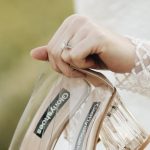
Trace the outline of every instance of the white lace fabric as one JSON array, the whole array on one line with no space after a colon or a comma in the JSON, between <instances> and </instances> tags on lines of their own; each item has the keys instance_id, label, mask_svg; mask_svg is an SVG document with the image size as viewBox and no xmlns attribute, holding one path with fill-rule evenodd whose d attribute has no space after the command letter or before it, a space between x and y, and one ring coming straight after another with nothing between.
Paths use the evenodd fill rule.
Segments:
<instances>
[{"instance_id":1,"label":"white lace fabric","mask_svg":"<svg viewBox=\"0 0 150 150\"><path fill-rule=\"evenodd\" d=\"M121 74L115 73L116 82L116 86L121 89L125 89L129 91L136 92L145 96L150 96L150 90L149 92L150 86L150 46L149 42L141 40L128 37L133 44L135 45L136 55L135 66L130 73Z\"/></svg>"}]
</instances>

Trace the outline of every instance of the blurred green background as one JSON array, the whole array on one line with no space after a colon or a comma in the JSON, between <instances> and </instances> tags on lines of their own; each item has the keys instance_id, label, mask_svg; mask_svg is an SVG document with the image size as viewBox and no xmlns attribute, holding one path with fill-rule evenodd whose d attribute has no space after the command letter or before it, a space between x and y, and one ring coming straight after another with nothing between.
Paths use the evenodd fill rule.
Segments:
<instances>
[{"instance_id":1,"label":"blurred green background","mask_svg":"<svg viewBox=\"0 0 150 150\"><path fill-rule=\"evenodd\" d=\"M27 103L32 92L33 87L38 75L46 68L50 67L44 63L33 60L32 59L29 54L30 50L35 47L46 44L62 22L66 17L73 13L73 5L71 0L8 0L0 0L0 150L7 150L19 119Z\"/></svg>"}]
</instances>

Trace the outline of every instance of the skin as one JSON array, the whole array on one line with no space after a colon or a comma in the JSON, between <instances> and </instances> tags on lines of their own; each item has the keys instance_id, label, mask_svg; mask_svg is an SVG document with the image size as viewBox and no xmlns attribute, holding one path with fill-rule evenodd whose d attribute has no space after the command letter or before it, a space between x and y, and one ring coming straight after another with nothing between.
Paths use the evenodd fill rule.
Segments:
<instances>
[{"instance_id":1,"label":"skin","mask_svg":"<svg viewBox=\"0 0 150 150\"><path fill-rule=\"evenodd\" d=\"M71 68L71 66L75 66L79 68L88 68L105 69L110 70L117 73L122 73L131 72L131 71L135 64L135 48L133 44L125 37L112 32L94 23L90 18L84 16L76 15L77 14L70 16L66 19L64 21L47 45L33 49L31 52L31 56L35 59L45 61L49 61L51 65L54 70L65 75L69 77L83 77L83 74ZM62 49L63 42L68 42L71 47L70 49Z\"/></svg>"}]
</instances>

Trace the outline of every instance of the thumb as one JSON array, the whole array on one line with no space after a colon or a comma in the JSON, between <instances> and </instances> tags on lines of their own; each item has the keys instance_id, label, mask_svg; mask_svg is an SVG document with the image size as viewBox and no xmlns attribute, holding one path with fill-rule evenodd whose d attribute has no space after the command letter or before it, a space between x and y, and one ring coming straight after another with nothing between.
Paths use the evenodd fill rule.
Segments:
<instances>
[{"instance_id":1,"label":"thumb","mask_svg":"<svg viewBox=\"0 0 150 150\"><path fill-rule=\"evenodd\" d=\"M39 47L32 49L30 53L33 58L38 60L47 61L48 59L48 57L47 46L41 46L43 47Z\"/></svg>"}]
</instances>

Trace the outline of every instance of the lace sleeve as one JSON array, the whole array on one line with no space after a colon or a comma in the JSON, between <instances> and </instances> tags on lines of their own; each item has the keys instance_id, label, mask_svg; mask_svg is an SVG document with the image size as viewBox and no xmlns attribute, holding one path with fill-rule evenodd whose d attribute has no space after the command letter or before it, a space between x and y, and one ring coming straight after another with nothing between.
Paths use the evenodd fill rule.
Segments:
<instances>
[{"instance_id":1,"label":"lace sleeve","mask_svg":"<svg viewBox=\"0 0 150 150\"><path fill-rule=\"evenodd\" d=\"M128 37L133 44L135 45L136 51L136 55L135 66L132 70L131 73L120 74L116 73L115 75L116 81L116 86L121 89L124 89L129 90L134 92L138 92L138 93L146 96L150 96L150 43L146 41L141 41L143 40L136 39L129 37Z\"/></svg>"}]
</instances>

